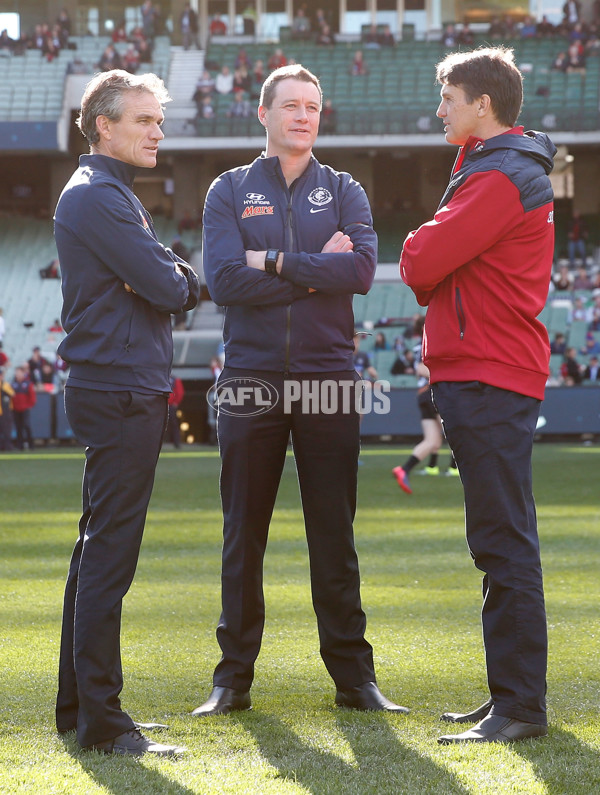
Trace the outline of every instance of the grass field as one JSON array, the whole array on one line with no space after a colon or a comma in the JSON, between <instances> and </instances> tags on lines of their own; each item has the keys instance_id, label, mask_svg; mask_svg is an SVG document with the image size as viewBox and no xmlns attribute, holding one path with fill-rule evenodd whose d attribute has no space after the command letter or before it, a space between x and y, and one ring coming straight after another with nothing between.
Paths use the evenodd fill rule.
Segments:
<instances>
[{"instance_id":1,"label":"grass field","mask_svg":"<svg viewBox=\"0 0 600 795\"><path fill-rule=\"evenodd\" d=\"M217 489L219 462L214 449L162 452L137 577L125 602L123 624L124 707L136 720L167 722L171 730L155 738L184 745L189 753L179 760L113 758L79 750L72 735L62 738L54 732L53 716L63 584L77 526L83 456L77 449L26 454L0 454L0 688L0 793L125 793L189 795L199 793L478 795L590 795L600 792L600 447L541 444L534 449L534 476L546 586L550 641L548 692L550 735L543 740L504 745L438 746L437 735L453 729L439 722L441 711L474 707L487 698L480 632L480 577L466 552L461 485L455 478L413 476L414 495L402 494L389 471L404 460L408 448L367 447L362 454L356 536L361 566L363 603L368 619L367 635L374 647L379 684L387 696L412 708L410 716L353 713L333 708L334 687L321 662L308 584L307 556L292 458L284 474L265 563L266 629L252 694L254 710L215 719L197 720L188 715L210 693L212 669L220 656L214 633L220 604L221 515Z\"/></svg>"}]
</instances>

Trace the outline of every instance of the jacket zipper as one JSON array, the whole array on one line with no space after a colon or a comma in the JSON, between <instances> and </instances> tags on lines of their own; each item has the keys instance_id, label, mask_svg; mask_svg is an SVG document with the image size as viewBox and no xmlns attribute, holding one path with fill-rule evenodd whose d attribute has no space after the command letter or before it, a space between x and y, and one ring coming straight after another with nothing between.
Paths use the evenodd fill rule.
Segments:
<instances>
[{"instance_id":1,"label":"jacket zipper","mask_svg":"<svg viewBox=\"0 0 600 795\"><path fill-rule=\"evenodd\" d=\"M295 188L295 183L289 191L289 197L287 205L286 224L286 235L287 243L286 248L290 251L294 251L294 235L292 223L292 215L293 195ZM291 330L291 303L286 308L286 327L285 346L284 369L284 376L289 376L290 358Z\"/></svg>"},{"instance_id":2,"label":"jacket zipper","mask_svg":"<svg viewBox=\"0 0 600 795\"><path fill-rule=\"evenodd\" d=\"M464 339L466 320L462 304L462 301L460 292L460 288L456 287L455 290L455 308L458 320L459 326L460 338L461 342Z\"/></svg>"}]
</instances>

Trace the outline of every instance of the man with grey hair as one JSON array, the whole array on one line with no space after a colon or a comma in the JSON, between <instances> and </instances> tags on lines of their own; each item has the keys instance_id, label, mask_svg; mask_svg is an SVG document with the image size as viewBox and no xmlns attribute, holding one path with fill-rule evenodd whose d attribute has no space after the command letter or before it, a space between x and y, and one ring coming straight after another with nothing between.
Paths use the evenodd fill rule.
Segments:
<instances>
[{"instance_id":1,"label":"man with grey hair","mask_svg":"<svg viewBox=\"0 0 600 795\"><path fill-rule=\"evenodd\" d=\"M119 69L96 75L85 88L78 125L90 144L91 154L80 157L80 164L61 194L55 213L55 236L61 267L63 299L62 324L67 334L57 352L71 366L65 390L65 408L72 431L85 449L82 514L65 590L56 717L58 732L76 731L79 745L111 754L172 756L182 749L149 741L121 706L119 696L123 683L120 653L121 603L133 580L166 420L172 357L171 315L194 307L199 299L200 283L192 268L158 241L149 215L131 189L137 168L154 168L162 134L163 104L170 99L162 81L153 74L135 76Z\"/></svg>"}]
</instances>

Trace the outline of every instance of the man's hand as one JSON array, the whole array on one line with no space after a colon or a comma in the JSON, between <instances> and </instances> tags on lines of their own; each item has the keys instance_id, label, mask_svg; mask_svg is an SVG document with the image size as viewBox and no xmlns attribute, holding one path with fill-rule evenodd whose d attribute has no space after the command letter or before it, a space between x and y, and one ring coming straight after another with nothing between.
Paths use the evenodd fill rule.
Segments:
<instances>
[{"instance_id":1,"label":"man's hand","mask_svg":"<svg viewBox=\"0 0 600 795\"><path fill-rule=\"evenodd\" d=\"M338 230L325 244L322 249L321 253L345 253L353 250L353 243L349 236Z\"/></svg>"},{"instance_id":2,"label":"man's hand","mask_svg":"<svg viewBox=\"0 0 600 795\"><path fill-rule=\"evenodd\" d=\"M128 284L126 283L124 283L124 287L127 292L131 293L136 294L135 290Z\"/></svg>"}]
</instances>

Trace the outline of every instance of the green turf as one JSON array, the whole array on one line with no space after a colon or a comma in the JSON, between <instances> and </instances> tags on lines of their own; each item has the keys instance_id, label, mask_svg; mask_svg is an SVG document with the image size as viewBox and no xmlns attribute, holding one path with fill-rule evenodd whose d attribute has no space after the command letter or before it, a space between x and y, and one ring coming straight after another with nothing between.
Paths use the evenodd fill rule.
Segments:
<instances>
[{"instance_id":1,"label":"green turf","mask_svg":"<svg viewBox=\"0 0 600 795\"><path fill-rule=\"evenodd\" d=\"M401 493L389 471L408 454L408 448L371 447L363 450L356 535L362 574L362 595L381 688L389 697L412 708L410 716L351 713L333 708L334 687L321 662L308 584L307 556L292 458L288 461L273 522L265 564L266 630L252 694L253 711L205 721L188 716L210 692L212 670L219 657L214 631L219 612L221 518L218 494L218 458L213 450L162 453L137 574L123 610L124 707L138 720L167 722L171 727L163 739L187 746L188 754L180 760L111 758L79 750L73 737L59 738L53 728L53 714L63 585L78 518L83 455L79 450L0 455L0 793L158 793L243 793L384 794L589 795L600 792L600 577L600 448L541 444L534 450L534 475L546 585L550 639L548 694L550 734L545 740L507 745L439 747L435 739L449 727L438 722L441 711L474 707L487 697L480 634L480 575L473 567L465 546L461 483L455 478L413 476L414 495Z\"/></svg>"}]
</instances>

